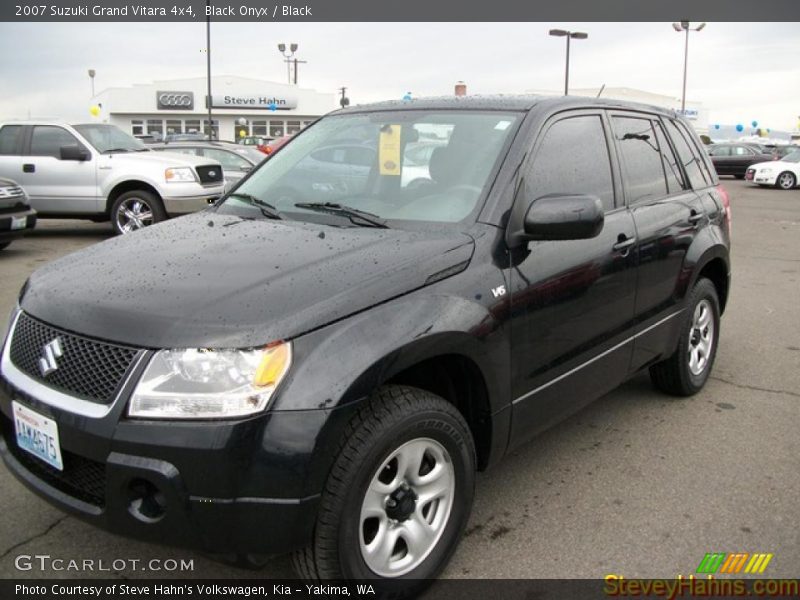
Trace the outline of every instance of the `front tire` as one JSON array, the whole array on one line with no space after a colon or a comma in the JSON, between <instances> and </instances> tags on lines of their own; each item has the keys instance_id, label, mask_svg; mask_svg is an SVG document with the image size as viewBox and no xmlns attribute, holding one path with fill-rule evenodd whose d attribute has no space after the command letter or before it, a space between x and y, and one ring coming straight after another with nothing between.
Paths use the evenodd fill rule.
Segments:
<instances>
[{"instance_id":1,"label":"front tire","mask_svg":"<svg viewBox=\"0 0 800 600\"><path fill-rule=\"evenodd\" d=\"M795 175L792 173L787 171L779 174L776 180L776 186L783 190L789 190L793 189L796 185L797 181Z\"/></svg>"},{"instance_id":2,"label":"front tire","mask_svg":"<svg viewBox=\"0 0 800 600\"><path fill-rule=\"evenodd\" d=\"M312 544L294 554L292 563L300 577L313 580L350 579L414 580L400 586L405 593L417 591L442 571L454 552L470 514L474 492L476 463L473 439L464 418L453 405L432 393L408 386L391 385L380 388L352 419L322 495Z\"/></svg>"},{"instance_id":3,"label":"front tire","mask_svg":"<svg viewBox=\"0 0 800 600\"><path fill-rule=\"evenodd\" d=\"M678 396L692 396L702 389L712 370L718 344L720 317L719 301L715 286L709 279L703 278L696 283L687 299L685 316L677 349L669 358L650 367L651 379L656 388L667 393Z\"/></svg>"},{"instance_id":4,"label":"front tire","mask_svg":"<svg viewBox=\"0 0 800 600\"><path fill-rule=\"evenodd\" d=\"M112 226L116 234L127 234L162 221L166 219L166 213L162 201L153 193L143 190L133 190L122 194L116 199L111 208L110 215Z\"/></svg>"}]
</instances>

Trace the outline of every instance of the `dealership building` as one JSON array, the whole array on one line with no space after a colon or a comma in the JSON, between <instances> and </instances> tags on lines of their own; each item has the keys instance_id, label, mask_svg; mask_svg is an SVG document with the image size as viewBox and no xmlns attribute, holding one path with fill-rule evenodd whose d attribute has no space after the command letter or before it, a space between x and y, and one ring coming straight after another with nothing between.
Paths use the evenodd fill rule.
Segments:
<instances>
[{"instance_id":1,"label":"dealership building","mask_svg":"<svg viewBox=\"0 0 800 600\"><path fill-rule=\"evenodd\" d=\"M319 116L338 108L337 95L332 92L322 92L283 83L235 76L215 76L211 82L212 135L215 139L233 140L244 135L261 136L275 138L296 133ZM100 108L99 119L117 126L134 135L150 135L160 138L170 133L208 132L207 81L205 77L157 81L151 83L105 89L93 98L92 103Z\"/></svg>"}]
</instances>

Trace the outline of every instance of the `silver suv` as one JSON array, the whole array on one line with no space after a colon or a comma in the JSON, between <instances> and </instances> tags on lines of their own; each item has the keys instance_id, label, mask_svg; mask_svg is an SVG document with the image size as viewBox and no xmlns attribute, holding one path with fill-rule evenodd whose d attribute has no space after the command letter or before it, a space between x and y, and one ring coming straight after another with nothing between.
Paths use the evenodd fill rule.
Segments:
<instances>
[{"instance_id":1,"label":"silver suv","mask_svg":"<svg viewBox=\"0 0 800 600\"><path fill-rule=\"evenodd\" d=\"M98 221L111 220L116 233L126 233L177 215L189 213L202 209L222 195L224 188L223 172L219 161L197 156L181 156L151 152L144 144L112 125L96 123L71 125L49 122L14 122L0 125L0 176L14 179L25 189L31 205L41 217L86 218Z\"/></svg>"}]
</instances>

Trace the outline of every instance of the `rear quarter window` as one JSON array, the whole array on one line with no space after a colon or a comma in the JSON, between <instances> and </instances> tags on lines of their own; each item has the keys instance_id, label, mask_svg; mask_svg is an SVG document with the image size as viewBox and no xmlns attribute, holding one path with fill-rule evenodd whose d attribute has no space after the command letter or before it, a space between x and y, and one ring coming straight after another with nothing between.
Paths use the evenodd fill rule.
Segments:
<instances>
[{"instance_id":1,"label":"rear quarter window","mask_svg":"<svg viewBox=\"0 0 800 600\"><path fill-rule=\"evenodd\" d=\"M710 184L713 180L702 156L697 148L693 148L693 144L687 140L688 132L681 132L675 122L670 119L665 119L665 126L669 135L672 140L684 169L687 175L692 188L700 188Z\"/></svg>"}]
</instances>

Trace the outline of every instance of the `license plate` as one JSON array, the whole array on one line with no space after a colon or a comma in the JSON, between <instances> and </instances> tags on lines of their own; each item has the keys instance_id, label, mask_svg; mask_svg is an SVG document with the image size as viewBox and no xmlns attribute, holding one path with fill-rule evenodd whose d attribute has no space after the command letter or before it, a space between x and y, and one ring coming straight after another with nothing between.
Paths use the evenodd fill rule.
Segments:
<instances>
[{"instance_id":1,"label":"license plate","mask_svg":"<svg viewBox=\"0 0 800 600\"><path fill-rule=\"evenodd\" d=\"M11 222L11 230L25 229L27 224L27 216L22 216L20 217L12 217Z\"/></svg>"},{"instance_id":2,"label":"license plate","mask_svg":"<svg viewBox=\"0 0 800 600\"><path fill-rule=\"evenodd\" d=\"M59 470L63 471L63 464L60 447L57 425L55 421L37 413L16 402L12 402L12 406L17 445L21 448Z\"/></svg>"}]
</instances>

